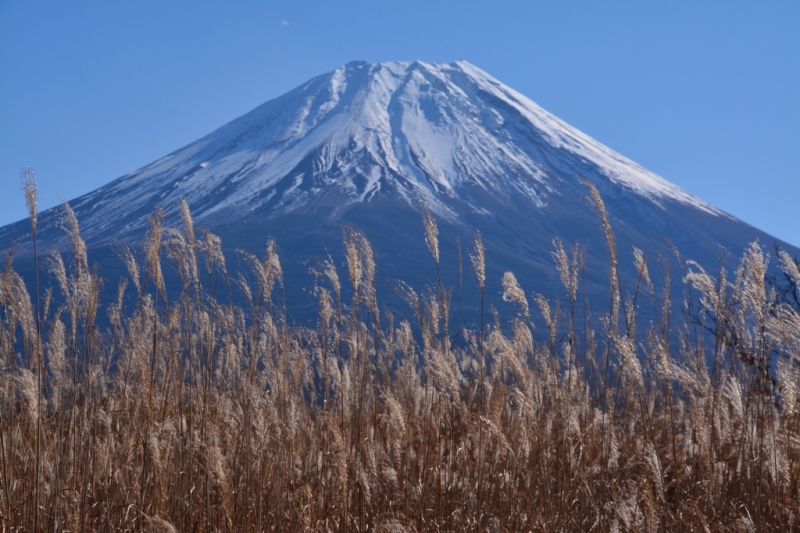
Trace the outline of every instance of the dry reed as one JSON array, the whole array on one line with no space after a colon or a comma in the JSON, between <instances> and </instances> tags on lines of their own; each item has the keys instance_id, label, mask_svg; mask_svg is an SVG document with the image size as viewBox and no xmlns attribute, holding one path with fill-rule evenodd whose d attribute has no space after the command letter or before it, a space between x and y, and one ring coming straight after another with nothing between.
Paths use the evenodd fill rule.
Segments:
<instances>
[{"instance_id":1,"label":"dry reed","mask_svg":"<svg viewBox=\"0 0 800 533\"><path fill-rule=\"evenodd\" d=\"M450 323L450 291L440 278L439 231L430 212L423 212L425 236L436 266L436 289L420 295L406 285L399 286L418 323L396 322L379 307L371 245L360 231L345 227L346 265L354 299L343 303L339 272L330 256L318 268L319 317L316 330L288 327L284 302L275 300L283 276L276 243L269 239L264 258L244 254L251 274L230 278L218 237L195 229L187 205L181 205L182 229L163 229L161 213L154 214L141 259L128 250L122 254L131 278L120 283L116 301L108 303L109 322L97 321L101 280L88 264L76 217L67 206L64 224L75 244L71 257L54 256L48 264L62 294L57 307L37 293L32 296L7 259L0 284L0 518L5 531L103 531L795 531L800 516L800 313L765 282L768 259L757 244L750 245L730 280L723 270L717 278L688 262L683 281L699 294L700 310L684 324L669 326L670 296L655 292L644 254L635 251L636 279L630 299L623 299L614 238L600 195L589 187L610 255L610 307L599 333L578 325L591 313L579 292L584 252L555 242L554 261L565 288L567 307L532 294L546 325L546 339L536 342L527 295L511 272L503 277L504 299L516 307L514 318L506 327L484 321L486 256L479 234L470 257L481 300L480 330ZM636 300L646 287L656 321L641 335L636 327ZM160 263L165 257L174 264L182 286L167 288ZM241 293L245 307L216 299L218 286ZM787 277L800 285L797 264L784 254L778 259ZM691 336L693 324L710 334Z\"/></svg>"}]
</instances>

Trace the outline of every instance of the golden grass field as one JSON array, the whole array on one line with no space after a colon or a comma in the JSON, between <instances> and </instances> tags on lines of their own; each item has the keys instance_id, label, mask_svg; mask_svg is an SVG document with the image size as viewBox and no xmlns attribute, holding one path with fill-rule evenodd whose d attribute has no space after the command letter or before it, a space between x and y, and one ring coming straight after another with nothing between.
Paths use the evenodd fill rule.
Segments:
<instances>
[{"instance_id":1,"label":"golden grass field","mask_svg":"<svg viewBox=\"0 0 800 533\"><path fill-rule=\"evenodd\" d=\"M464 253L464 290L479 290L482 310L472 327L453 319L454 290L439 279L438 226L427 210L423 214L431 262L431 288L419 294L403 283L397 288L409 305L411 321L397 321L379 305L371 245L359 230L345 228L346 269L329 259L318 264L319 317L316 329L289 327L281 298L282 270L275 242L269 241L264 257L247 256L250 272L229 274L218 237L195 229L185 203L182 229L163 228L157 211L142 251L123 253L130 275L120 283L117 301L99 302L103 280L88 262L76 219L66 205L64 223L74 245L70 256L37 257L38 271L56 278L58 296L22 281L7 258L0 283L0 522L4 531L483 531L500 532L555 531L795 531L800 529L800 318L796 300L767 281L767 255L752 243L733 271L708 274L690 261L672 273L635 252L638 280L619 280L613 233L597 190L589 186L589 197L606 236L609 255L609 305L604 309L588 309L582 287L583 249L554 242L553 260L565 288L559 302L528 294L508 272L503 281L505 303L488 301L484 292L486 258L480 234ZM777 255L788 289L800 287L797 263L785 254ZM173 264L182 286L165 287L161 262ZM26 195L36 237L36 189L29 175ZM501 324L490 305L513 306L515 319ZM672 309L670 290L694 294L683 309ZM636 309L646 307L655 319L637 322ZM534 332L532 314L547 327ZM100 328L98 310L109 314ZM660 289L650 281L657 269Z\"/></svg>"}]
</instances>

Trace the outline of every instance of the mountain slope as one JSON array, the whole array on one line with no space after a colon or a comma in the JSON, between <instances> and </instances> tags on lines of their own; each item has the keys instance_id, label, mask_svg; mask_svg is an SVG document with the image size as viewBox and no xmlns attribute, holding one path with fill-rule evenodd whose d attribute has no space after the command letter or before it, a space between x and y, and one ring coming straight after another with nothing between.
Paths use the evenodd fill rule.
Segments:
<instances>
[{"instance_id":1,"label":"mountain slope","mask_svg":"<svg viewBox=\"0 0 800 533\"><path fill-rule=\"evenodd\" d=\"M289 291L308 285L306 257L340 252L340 226L347 223L362 228L373 241L382 279L400 278L421 284L434 271L422 237L421 206L427 204L442 225L445 271L450 283L456 285L457 262L454 238L459 235L465 251L476 229L483 233L489 258L490 289L496 292L503 270L514 270L526 289L555 295L558 285L550 257L553 237L588 245L587 281L600 301L607 266L602 236L578 178L582 175L596 185L605 199L620 246L623 271L631 271L630 250L636 245L652 257L665 253L665 246L653 237L660 234L676 244L683 253L715 271L721 246L736 253L754 238L771 247L773 238L730 216L591 139L469 63L435 64L419 62L366 63L354 62L319 77L259 107L184 148L71 202L88 243L103 258L113 242L138 240L147 228L147 217L157 205L166 211L168 223L179 224L178 203L183 198L189 203L196 223L220 234L229 249L243 248L261 254L268 234L276 236L283 255ZM53 211L41 215L42 243L62 249L64 242ZM28 226L22 222L0 229L0 246L16 238L26 248ZM311 306L311 296L298 297ZM797 256L797 249L779 243Z\"/></svg>"}]
</instances>

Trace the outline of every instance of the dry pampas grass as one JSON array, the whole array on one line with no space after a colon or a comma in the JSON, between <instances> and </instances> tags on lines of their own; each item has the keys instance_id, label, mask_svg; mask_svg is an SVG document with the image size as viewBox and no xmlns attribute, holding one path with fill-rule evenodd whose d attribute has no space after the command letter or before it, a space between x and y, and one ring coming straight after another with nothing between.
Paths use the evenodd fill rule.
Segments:
<instances>
[{"instance_id":1,"label":"dry pampas grass","mask_svg":"<svg viewBox=\"0 0 800 533\"><path fill-rule=\"evenodd\" d=\"M379 307L371 243L356 229L344 228L345 277L330 256L316 267L320 310L316 330L289 327L282 297L283 272L276 242L267 239L263 258L244 254L250 273L230 276L218 237L194 227L187 204L181 205L182 228L164 229L162 212L154 213L142 254L121 253L131 278L120 283L116 301L107 303L110 327L97 326L101 280L88 263L75 214L66 208L64 226L75 244L72 255L47 261L61 294L58 304L24 284L7 259L0 283L0 523L5 531L625 531L795 531L800 520L800 321L797 307L766 281L769 259L758 244L750 245L733 274L710 275L694 263L685 263L684 286L698 294L700 308L683 322L670 322L669 273L634 251L637 280L620 280L616 244L599 192L589 184L589 198L599 217L610 256L610 302L605 314L589 310L581 295L584 251L555 241L554 262L565 291L565 305L526 292L511 272L503 277L503 297L516 311L510 325L485 320L486 251L478 234L468 256L481 300L480 327L454 322L450 312L451 291L440 278L439 230L430 211L423 211L424 237L432 255L433 288L419 294L406 284L397 285L417 322L396 321ZM636 299L651 301L655 323L637 323ZM25 190L36 235L35 182L30 174ZM172 262L182 286L167 287L161 261ZM782 253L778 265L799 285L797 263ZM591 314L602 316L600 331L577 326ZM658 294L650 278L654 271L667 280L665 293ZM341 279L351 282L353 301L343 302ZM218 289L243 296L217 300ZM535 338L534 322L546 324Z\"/></svg>"}]
</instances>

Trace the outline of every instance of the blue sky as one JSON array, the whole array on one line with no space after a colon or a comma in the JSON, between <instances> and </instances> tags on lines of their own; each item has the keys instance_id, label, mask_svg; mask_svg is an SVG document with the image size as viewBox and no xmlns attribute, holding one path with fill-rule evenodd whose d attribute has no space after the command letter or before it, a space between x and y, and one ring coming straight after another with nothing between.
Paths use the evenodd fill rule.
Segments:
<instances>
[{"instance_id":1,"label":"blue sky","mask_svg":"<svg viewBox=\"0 0 800 533\"><path fill-rule=\"evenodd\" d=\"M25 217L19 174L23 166L36 169L43 208L80 195L151 162L311 78L354 59L447 61L466 59L601 142L735 216L800 247L800 1L544 2L195 2L26 2L0 1L0 225Z\"/></svg>"}]
</instances>

